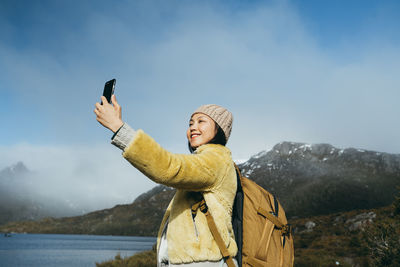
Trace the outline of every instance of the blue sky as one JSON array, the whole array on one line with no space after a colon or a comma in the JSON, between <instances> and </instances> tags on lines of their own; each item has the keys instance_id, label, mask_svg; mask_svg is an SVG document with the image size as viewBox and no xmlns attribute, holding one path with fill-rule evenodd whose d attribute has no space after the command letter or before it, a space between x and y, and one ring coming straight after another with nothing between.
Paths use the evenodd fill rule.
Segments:
<instances>
[{"instance_id":1,"label":"blue sky","mask_svg":"<svg viewBox=\"0 0 400 267\"><path fill-rule=\"evenodd\" d=\"M30 169L45 173L47 178L62 170L60 185L76 176L75 182L84 181L92 187L93 195L99 192L112 191L107 198L111 201L126 201L154 185L143 177L124 162L118 150L109 144L111 133L96 122L93 109L101 94L104 82L112 77L117 79L116 95L123 109L123 119L135 128L141 128L150 134L165 148L178 153L187 153L185 133L190 113L201 104L214 103L225 106L233 112L235 120L229 145L235 159L245 159L282 141L291 141L311 143L329 143L341 148L352 147L400 154L400 132L398 100L400 96L398 71L400 67L400 1L296 1L0 1L0 90L3 101L0 107L0 169L22 159ZM110 176L117 177L110 186ZM80 172L84 161L86 172Z\"/></svg>"}]
</instances>

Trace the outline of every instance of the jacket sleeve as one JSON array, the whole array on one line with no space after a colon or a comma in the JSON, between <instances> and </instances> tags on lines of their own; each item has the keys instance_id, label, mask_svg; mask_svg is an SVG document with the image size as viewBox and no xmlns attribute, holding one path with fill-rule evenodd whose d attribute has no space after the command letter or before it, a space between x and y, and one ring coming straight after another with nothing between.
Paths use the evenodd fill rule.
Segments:
<instances>
[{"instance_id":1,"label":"jacket sleeve","mask_svg":"<svg viewBox=\"0 0 400 267\"><path fill-rule=\"evenodd\" d=\"M230 152L225 146L210 144L199 147L196 154L173 154L164 149L153 139L141 130L138 130L133 140L125 150L123 156L135 167L149 178L157 183L180 189L195 191L206 191L218 185L220 181L225 175L227 169L231 163L231 157Z\"/></svg>"},{"instance_id":2,"label":"jacket sleeve","mask_svg":"<svg viewBox=\"0 0 400 267\"><path fill-rule=\"evenodd\" d=\"M116 146L122 150L126 150L125 149L134 137L136 133L137 132L126 123L124 123L114 134L111 139L112 140L111 143Z\"/></svg>"}]
</instances>

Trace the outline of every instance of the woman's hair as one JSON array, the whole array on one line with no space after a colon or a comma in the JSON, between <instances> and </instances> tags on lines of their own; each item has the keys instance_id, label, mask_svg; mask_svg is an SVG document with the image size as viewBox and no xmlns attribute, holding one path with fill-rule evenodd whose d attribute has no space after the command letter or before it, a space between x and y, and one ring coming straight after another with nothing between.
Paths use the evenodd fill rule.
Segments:
<instances>
[{"instance_id":1,"label":"woman's hair","mask_svg":"<svg viewBox=\"0 0 400 267\"><path fill-rule=\"evenodd\" d=\"M227 142L224 132L221 127L217 124L215 124L217 129L217 131L213 139L208 142L208 144L219 144L225 146ZM196 150L192 147L191 148L190 142L188 142L188 147L190 152L192 153Z\"/></svg>"}]
</instances>

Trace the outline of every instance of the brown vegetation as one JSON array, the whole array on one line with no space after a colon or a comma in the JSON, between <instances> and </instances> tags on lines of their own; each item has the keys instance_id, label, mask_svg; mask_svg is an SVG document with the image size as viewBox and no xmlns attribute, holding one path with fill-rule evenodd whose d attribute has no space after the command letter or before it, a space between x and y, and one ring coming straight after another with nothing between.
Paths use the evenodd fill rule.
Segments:
<instances>
[{"instance_id":1,"label":"brown vegetation","mask_svg":"<svg viewBox=\"0 0 400 267\"><path fill-rule=\"evenodd\" d=\"M294 227L295 255L295 266L300 267L305 266L310 267L349 266L394 266L400 266L400 214L394 214L395 205L383 208L370 210L359 210L343 213L338 213L330 215L291 220ZM122 258L118 256L114 260L98 264L97 267L130 267L135 266L152 267L156 266L156 256L154 247L152 251L148 251L126 258Z\"/></svg>"},{"instance_id":2,"label":"brown vegetation","mask_svg":"<svg viewBox=\"0 0 400 267\"><path fill-rule=\"evenodd\" d=\"M114 260L107 261L102 263L96 263L96 267L150 267L156 267L157 265L156 260L156 256L155 245L152 250L138 253L130 257L124 258L120 258L122 257L118 254Z\"/></svg>"}]
</instances>

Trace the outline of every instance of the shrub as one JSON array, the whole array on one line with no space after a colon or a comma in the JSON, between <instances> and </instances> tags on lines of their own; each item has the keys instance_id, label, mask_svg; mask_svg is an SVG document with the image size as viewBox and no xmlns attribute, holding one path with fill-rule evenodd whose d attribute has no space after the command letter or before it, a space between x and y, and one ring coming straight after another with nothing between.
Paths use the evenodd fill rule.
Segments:
<instances>
[{"instance_id":1,"label":"shrub","mask_svg":"<svg viewBox=\"0 0 400 267\"><path fill-rule=\"evenodd\" d=\"M367 242L368 246L370 252L373 265L378 266L390 266L394 267L400 265L400 228L399 224L386 223L382 222L375 225L370 226L365 233L365 238Z\"/></svg>"},{"instance_id":2,"label":"shrub","mask_svg":"<svg viewBox=\"0 0 400 267\"><path fill-rule=\"evenodd\" d=\"M400 215L400 187L397 187L399 191L399 193L395 198L394 203L393 201L394 210L394 214L396 215Z\"/></svg>"},{"instance_id":3,"label":"shrub","mask_svg":"<svg viewBox=\"0 0 400 267\"><path fill-rule=\"evenodd\" d=\"M96 263L96 267L151 267L155 267L157 266L156 259L156 253L154 249L153 250L141 252L134 255L130 257L125 258L121 258L121 257L118 253L117 257L116 255L114 260L109 261L101 263Z\"/></svg>"}]
</instances>

